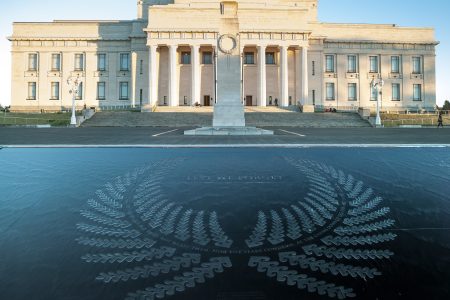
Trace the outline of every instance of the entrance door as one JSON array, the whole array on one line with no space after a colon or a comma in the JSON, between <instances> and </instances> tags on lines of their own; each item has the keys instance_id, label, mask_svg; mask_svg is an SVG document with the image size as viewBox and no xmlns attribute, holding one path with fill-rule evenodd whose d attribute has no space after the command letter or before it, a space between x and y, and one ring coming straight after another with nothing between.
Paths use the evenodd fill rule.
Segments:
<instances>
[{"instance_id":1,"label":"entrance door","mask_svg":"<svg viewBox=\"0 0 450 300\"><path fill-rule=\"evenodd\" d=\"M246 106L253 106L252 96L246 96Z\"/></svg>"},{"instance_id":2,"label":"entrance door","mask_svg":"<svg viewBox=\"0 0 450 300\"><path fill-rule=\"evenodd\" d=\"M210 96L209 95L205 95L204 98L204 106L209 106L211 105L210 101L211 102Z\"/></svg>"}]
</instances>

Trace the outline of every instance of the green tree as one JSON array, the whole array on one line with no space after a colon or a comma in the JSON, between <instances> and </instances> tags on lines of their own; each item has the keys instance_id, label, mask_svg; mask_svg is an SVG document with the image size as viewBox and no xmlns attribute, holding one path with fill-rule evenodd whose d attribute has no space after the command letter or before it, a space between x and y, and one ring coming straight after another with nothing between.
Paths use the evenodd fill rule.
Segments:
<instances>
[{"instance_id":1,"label":"green tree","mask_svg":"<svg viewBox=\"0 0 450 300\"><path fill-rule=\"evenodd\" d=\"M446 100L443 106L443 110L445 110L450 111L450 101L448 100Z\"/></svg>"}]
</instances>

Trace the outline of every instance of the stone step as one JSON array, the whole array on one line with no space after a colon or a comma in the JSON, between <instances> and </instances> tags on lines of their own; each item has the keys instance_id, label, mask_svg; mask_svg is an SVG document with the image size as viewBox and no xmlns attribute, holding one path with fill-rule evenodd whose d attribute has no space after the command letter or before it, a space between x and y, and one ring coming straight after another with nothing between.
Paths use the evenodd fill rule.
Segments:
<instances>
[{"instance_id":1,"label":"stone step","mask_svg":"<svg viewBox=\"0 0 450 300\"><path fill-rule=\"evenodd\" d=\"M131 127L144 126L158 126L181 127L185 126L202 127L212 126L213 112L175 112L171 113L165 112L146 113L132 112L97 112L94 117L84 123L83 126L90 127L94 127L127 126ZM371 127L367 121L361 119L358 114L352 113L323 113L307 114L287 112L245 112L246 126L259 127L281 126L292 127L317 128L361 127Z\"/></svg>"}]
</instances>

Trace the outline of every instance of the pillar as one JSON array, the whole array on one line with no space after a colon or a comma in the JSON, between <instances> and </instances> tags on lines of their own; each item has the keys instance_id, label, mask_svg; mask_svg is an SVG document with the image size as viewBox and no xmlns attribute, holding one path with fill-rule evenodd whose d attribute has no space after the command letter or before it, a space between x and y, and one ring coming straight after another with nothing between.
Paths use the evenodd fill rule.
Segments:
<instances>
[{"instance_id":1,"label":"pillar","mask_svg":"<svg viewBox=\"0 0 450 300\"><path fill-rule=\"evenodd\" d=\"M192 78L191 85L192 83L191 92L191 105L194 105L196 102L201 103L200 98L200 86L201 82L200 73L200 52L199 54L200 47L197 45L192 45L191 48L191 62L192 74Z\"/></svg>"},{"instance_id":2,"label":"pillar","mask_svg":"<svg viewBox=\"0 0 450 300\"><path fill-rule=\"evenodd\" d=\"M308 59L307 52L308 48L304 46L302 48L302 77L301 75L302 81L302 93L301 104L304 105L308 105L309 103L309 97L308 76Z\"/></svg>"},{"instance_id":3,"label":"pillar","mask_svg":"<svg viewBox=\"0 0 450 300\"><path fill-rule=\"evenodd\" d=\"M287 53L288 47L286 46L281 46L280 48L281 60L281 96L280 105L284 107L287 107L289 103L288 82L288 58Z\"/></svg>"},{"instance_id":4,"label":"pillar","mask_svg":"<svg viewBox=\"0 0 450 300\"><path fill-rule=\"evenodd\" d=\"M176 45L169 45L169 99L169 106L179 106L178 80L177 75L177 50L178 46Z\"/></svg>"},{"instance_id":5,"label":"pillar","mask_svg":"<svg viewBox=\"0 0 450 300\"><path fill-rule=\"evenodd\" d=\"M266 46L262 45L258 46L258 71L259 76L258 87L258 105L263 107L267 106L266 85L267 87L266 78Z\"/></svg>"},{"instance_id":6,"label":"pillar","mask_svg":"<svg viewBox=\"0 0 450 300\"><path fill-rule=\"evenodd\" d=\"M158 100L157 98L158 96L158 85L157 64L158 64L157 57L157 45L153 45L149 46L149 104L153 106L153 105L157 104Z\"/></svg>"}]
</instances>

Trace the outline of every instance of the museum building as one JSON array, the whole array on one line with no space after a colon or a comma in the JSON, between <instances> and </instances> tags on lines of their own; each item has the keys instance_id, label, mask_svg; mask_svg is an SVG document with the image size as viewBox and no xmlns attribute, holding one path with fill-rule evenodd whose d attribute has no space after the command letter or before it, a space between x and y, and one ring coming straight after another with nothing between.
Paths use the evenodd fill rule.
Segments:
<instances>
[{"instance_id":1,"label":"museum building","mask_svg":"<svg viewBox=\"0 0 450 300\"><path fill-rule=\"evenodd\" d=\"M322 108L332 107L342 109L375 108L378 94L371 81L383 79L384 84L381 96L381 108L387 110L434 109L436 102L435 50L437 44L433 28L413 28L394 25L342 24L321 22L317 20L318 0L237 0L233 1L207 0L139 0L137 4L137 19L124 21L57 21L45 23L13 23L13 34L9 38L12 44L12 96L11 109L15 111L64 110L72 106L72 98L68 78L78 78L80 82L75 98L77 107L118 107L141 106L150 110L158 106L191 106L197 104L212 107L217 101L216 53L220 50L221 26L225 23L238 29L233 40L237 42L241 55L241 86L242 102L247 106L287 106L300 104Z\"/></svg>"}]
</instances>

